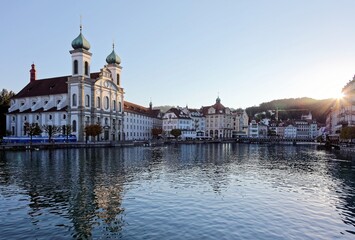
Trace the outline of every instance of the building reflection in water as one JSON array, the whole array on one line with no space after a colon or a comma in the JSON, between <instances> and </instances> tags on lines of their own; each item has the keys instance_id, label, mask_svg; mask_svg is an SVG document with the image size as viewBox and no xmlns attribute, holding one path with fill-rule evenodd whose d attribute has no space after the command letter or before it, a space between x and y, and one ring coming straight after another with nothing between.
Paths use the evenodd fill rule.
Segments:
<instances>
[{"instance_id":1,"label":"building reflection in water","mask_svg":"<svg viewBox=\"0 0 355 240\"><path fill-rule=\"evenodd\" d=\"M200 194L205 191L220 198L231 193L239 194L238 188L242 189L249 184L256 188L266 186L270 190L299 192L297 196L301 201L313 191L318 196L324 197L325 204L334 203L344 223L355 227L355 203L354 192L355 186L354 161L329 161L329 154L309 148L300 148L292 146L273 146L234 144L212 144L182 145L178 144L167 147L147 148L143 147L121 148L72 149L62 150L26 152L0 152L0 194L5 197L14 193L5 189L9 186L16 186L28 196L28 214L35 229L45 222L57 217L56 227L64 228L75 238L119 238L127 225L125 221L127 213L125 195L135 188L162 183L167 185L167 194L173 194L178 191L168 192L171 189L187 189L185 193L193 195L197 190ZM149 187L156 190L159 186Z\"/></svg>"}]
</instances>

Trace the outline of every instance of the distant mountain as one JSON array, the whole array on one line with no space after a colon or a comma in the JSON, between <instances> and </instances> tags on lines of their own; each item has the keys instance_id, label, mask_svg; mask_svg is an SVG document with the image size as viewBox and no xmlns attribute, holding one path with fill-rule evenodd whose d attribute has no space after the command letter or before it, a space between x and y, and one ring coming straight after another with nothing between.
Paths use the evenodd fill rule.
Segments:
<instances>
[{"instance_id":1,"label":"distant mountain","mask_svg":"<svg viewBox=\"0 0 355 240\"><path fill-rule=\"evenodd\" d=\"M246 111L250 118L257 117L255 118L266 117L264 116L274 119L275 115L276 109L279 109L278 115L280 119L284 120L291 119L299 119L302 114L307 114L311 112L315 120L320 123L325 123L326 119L326 112L333 106L335 99L328 99L318 100L310 98L305 97L303 98L296 98L273 100L273 101L261 103L259 106L255 106L246 108ZM255 115L260 112L259 116Z\"/></svg>"},{"instance_id":2,"label":"distant mountain","mask_svg":"<svg viewBox=\"0 0 355 240\"><path fill-rule=\"evenodd\" d=\"M166 112L171 108L175 107L176 106L163 105L165 106L157 106L152 108L155 109L160 109L161 111L161 112L165 113Z\"/></svg>"}]
</instances>

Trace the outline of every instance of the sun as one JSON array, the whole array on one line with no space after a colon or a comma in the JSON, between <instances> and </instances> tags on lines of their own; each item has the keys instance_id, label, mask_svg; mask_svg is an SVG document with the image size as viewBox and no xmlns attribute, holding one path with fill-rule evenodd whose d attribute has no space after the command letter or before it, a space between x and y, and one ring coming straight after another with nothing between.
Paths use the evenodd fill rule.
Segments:
<instances>
[{"instance_id":1,"label":"sun","mask_svg":"<svg viewBox=\"0 0 355 240\"><path fill-rule=\"evenodd\" d=\"M343 99L344 98L344 94L341 92L337 94L336 94L335 98L339 100Z\"/></svg>"}]
</instances>

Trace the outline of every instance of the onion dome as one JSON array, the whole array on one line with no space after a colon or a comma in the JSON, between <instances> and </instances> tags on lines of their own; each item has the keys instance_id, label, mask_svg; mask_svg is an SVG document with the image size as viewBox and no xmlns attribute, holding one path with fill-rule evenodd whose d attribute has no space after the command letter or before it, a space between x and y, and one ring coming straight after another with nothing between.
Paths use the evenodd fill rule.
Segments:
<instances>
[{"instance_id":1,"label":"onion dome","mask_svg":"<svg viewBox=\"0 0 355 240\"><path fill-rule=\"evenodd\" d=\"M113 45L113 49L111 53L107 56L106 61L109 64L120 64L121 62L121 60L119 56L115 53L114 48L114 43Z\"/></svg>"},{"instance_id":2,"label":"onion dome","mask_svg":"<svg viewBox=\"0 0 355 240\"><path fill-rule=\"evenodd\" d=\"M77 50L75 49L83 49L88 50L90 49L90 45L89 43L82 34L82 26L80 26L80 33L78 37L73 40L71 44L73 48L73 49Z\"/></svg>"}]
</instances>

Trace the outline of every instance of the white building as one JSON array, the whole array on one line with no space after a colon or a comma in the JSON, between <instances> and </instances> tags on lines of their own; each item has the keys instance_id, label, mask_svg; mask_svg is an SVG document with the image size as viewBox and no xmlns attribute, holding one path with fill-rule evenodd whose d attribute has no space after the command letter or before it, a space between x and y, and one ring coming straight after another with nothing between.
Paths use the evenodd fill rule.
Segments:
<instances>
[{"instance_id":1,"label":"white building","mask_svg":"<svg viewBox=\"0 0 355 240\"><path fill-rule=\"evenodd\" d=\"M192 139L196 138L196 130L194 127L194 123L191 117L187 114L180 108L170 108L163 116L163 131L165 135L166 136L172 138L174 136L170 135L171 130L176 129L180 129L182 133L180 137L183 139L187 139L191 138Z\"/></svg>"},{"instance_id":2,"label":"white building","mask_svg":"<svg viewBox=\"0 0 355 240\"><path fill-rule=\"evenodd\" d=\"M245 110L241 109L237 109L237 110L232 112L232 117L233 133L232 131L233 138L239 137L242 136L247 136L248 134L248 126L249 118Z\"/></svg>"},{"instance_id":3,"label":"white building","mask_svg":"<svg viewBox=\"0 0 355 240\"><path fill-rule=\"evenodd\" d=\"M124 140L149 140L153 138L152 133L152 129L155 128L162 129L162 119L161 113L159 109L152 109L152 105L150 102L150 107L148 108L126 101L124 103Z\"/></svg>"},{"instance_id":4,"label":"white building","mask_svg":"<svg viewBox=\"0 0 355 240\"><path fill-rule=\"evenodd\" d=\"M26 131L24 127L25 123L35 123L39 125L56 125L63 126L68 124L71 125L72 133L77 137L78 141L84 141L85 137L84 129L86 125L99 123L103 128L103 133L97 138L106 140L115 141L122 139L123 110L124 92L122 87L120 78L121 72L121 60L113 49L106 59L107 64L99 72L91 73L91 66L90 68L92 54L89 50L90 46L89 42L83 37L81 27L79 36L72 41L71 60L72 71L70 75L40 80L36 79L36 71L33 63L30 73L30 82L17 94L12 98L10 107L7 116L7 130L11 132L13 136L23 136L27 135Z\"/></svg>"},{"instance_id":5,"label":"white building","mask_svg":"<svg viewBox=\"0 0 355 240\"><path fill-rule=\"evenodd\" d=\"M221 99L218 97L215 104L211 106L203 107L201 109L206 119L206 136L208 136L212 138L232 138L233 124L233 116L231 111L228 107L224 107L221 103Z\"/></svg>"},{"instance_id":6,"label":"white building","mask_svg":"<svg viewBox=\"0 0 355 240\"><path fill-rule=\"evenodd\" d=\"M202 112L200 110L196 109L189 109L187 106L181 110L192 119L192 124L193 124L192 128L196 131L196 137L200 138L204 138L205 137L206 125L206 119Z\"/></svg>"},{"instance_id":7,"label":"white building","mask_svg":"<svg viewBox=\"0 0 355 240\"><path fill-rule=\"evenodd\" d=\"M249 122L248 131L248 137L253 138L258 138L259 136L259 125L255 120L251 120L250 124Z\"/></svg>"},{"instance_id":8,"label":"white building","mask_svg":"<svg viewBox=\"0 0 355 240\"><path fill-rule=\"evenodd\" d=\"M284 138L289 139L295 139L297 136L297 127L296 127L291 124L287 126L284 129Z\"/></svg>"}]
</instances>

